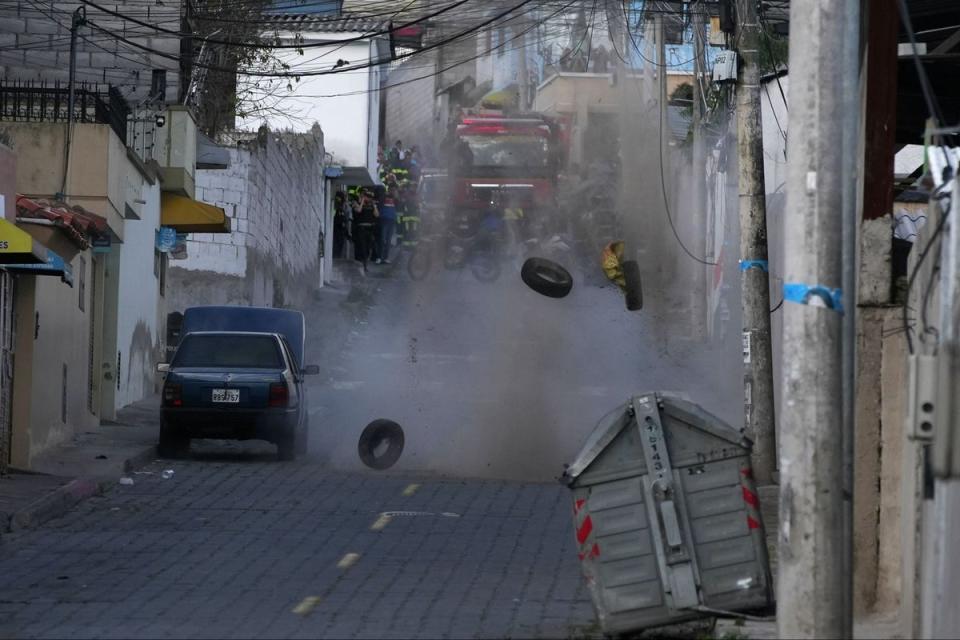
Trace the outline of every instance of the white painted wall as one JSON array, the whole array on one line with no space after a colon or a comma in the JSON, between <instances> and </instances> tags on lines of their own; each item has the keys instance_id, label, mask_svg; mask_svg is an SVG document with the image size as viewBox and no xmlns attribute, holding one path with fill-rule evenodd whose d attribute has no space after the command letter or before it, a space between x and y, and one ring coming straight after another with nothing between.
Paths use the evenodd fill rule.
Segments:
<instances>
[{"instance_id":1,"label":"white painted wall","mask_svg":"<svg viewBox=\"0 0 960 640\"><path fill-rule=\"evenodd\" d=\"M380 67L375 66L370 68L325 75L301 77L299 82L289 81L292 90L287 89L288 81L284 79L271 84L268 90L276 96L268 100L272 107L272 113L238 120L238 129L252 131L266 123L274 131L291 130L297 132L307 132L316 121L324 131L326 150L333 155L336 161L347 166L366 166L376 179L376 156L379 143ZM353 65L366 63L375 57L375 43L367 40L344 44L306 48L303 55L289 49L274 51L277 58L290 66L291 71L329 69L339 58ZM358 33L328 34L303 32L304 43L319 40L333 40L362 36Z\"/></svg>"},{"instance_id":2,"label":"white painted wall","mask_svg":"<svg viewBox=\"0 0 960 640\"><path fill-rule=\"evenodd\" d=\"M152 393L155 379L155 367L161 340L162 315L165 311L159 292L159 282L154 272L154 256L155 234L160 225L160 184L143 183L141 199L147 202L141 206L141 220L126 220L124 226L124 242L112 250L119 250L119 298L117 324L117 346L121 363L118 388L115 395L115 407L119 409Z\"/></svg>"}]
</instances>

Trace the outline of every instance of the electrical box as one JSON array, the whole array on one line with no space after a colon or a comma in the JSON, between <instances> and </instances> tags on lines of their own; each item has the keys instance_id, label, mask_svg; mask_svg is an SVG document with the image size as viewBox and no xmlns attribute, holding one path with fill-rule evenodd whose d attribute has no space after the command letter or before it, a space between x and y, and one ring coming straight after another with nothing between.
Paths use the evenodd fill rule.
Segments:
<instances>
[{"instance_id":1,"label":"electrical box","mask_svg":"<svg viewBox=\"0 0 960 640\"><path fill-rule=\"evenodd\" d=\"M937 391L937 357L930 355L914 355L909 358L908 422L907 427L907 434L909 439L923 442L929 442L933 440L934 432L934 421Z\"/></svg>"},{"instance_id":2,"label":"electrical box","mask_svg":"<svg viewBox=\"0 0 960 640\"><path fill-rule=\"evenodd\" d=\"M737 79L737 52L730 50L724 50L719 52L715 60L713 70L713 82L718 83L734 83Z\"/></svg>"}]
</instances>

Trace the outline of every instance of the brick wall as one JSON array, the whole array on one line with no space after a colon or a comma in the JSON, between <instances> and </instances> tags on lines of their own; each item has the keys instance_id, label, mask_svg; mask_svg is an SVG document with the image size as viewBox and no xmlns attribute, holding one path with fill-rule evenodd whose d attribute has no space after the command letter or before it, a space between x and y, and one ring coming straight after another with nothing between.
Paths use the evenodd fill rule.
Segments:
<instances>
[{"instance_id":1,"label":"brick wall","mask_svg":"<svg viewBox=\"0 0 960 640\"><path fill-rule=\"evenodd\" d=\"M171 261L169 302L170 310L181 310L189 305L211 303L301 306L321 283L321 267L319 259L319 238L324 216L323 133L316 125L311 132L302 134L271 132L263 128L256 135L244 136L231 151L231 167L226 170L201 170L197 172L197 198L223 208L231 219L231 234L192 234L188 239L186 260Z\"/></svg>"},{"instance_id":2,"label":"brick wall","mask_svg":"<svg viewBox=\"0 0 960 640\"><path fill-rule=\"evenodd\" d=\"M86 10L90 24L79 27L77 45L77 80L81 82L110 84L118 87L133 105L149 95L153 69L167 69L166 101L176 103L178 88L178 62L121 41L119 36L144 47L175 56L180 55L180 42L178 38L102 12L89 5ZM82 4L76 1L33 0L0 4L0 78L68 82L70 30L73 11ZM177 0L159 3L155 0L113 0L103 5L113 11L173 30L180 30L181 1Z\"/></svg>"}]
</instances>

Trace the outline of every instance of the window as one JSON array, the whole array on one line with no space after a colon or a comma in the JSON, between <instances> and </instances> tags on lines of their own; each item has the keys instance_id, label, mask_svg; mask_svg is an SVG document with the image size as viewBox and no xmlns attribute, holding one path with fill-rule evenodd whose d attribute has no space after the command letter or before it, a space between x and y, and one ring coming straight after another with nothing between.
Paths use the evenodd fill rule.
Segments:
<instances>
[{"instance_id":1,"label":"window","mask_svg":"<svg viewBox=\"0 0 960 640\"><path fill-rule=\"evenodd\" d=\"M86 284L86 262L85 258L81 256L79 259L79 263L78 286L79 308L81 311L85 311Z\"/></svg>"},{"instance_id":2,"label":"window","mask_svg":"<svg viewBox=\"0 0 960 640\"><path fill-rule=\"evenodd\" d=\"M278 341L274 337L267 335L209 334L193 334L185 336L178 349L172 363L172 367L247 368L284 369L285 365Z\"/></svg>"}]
</instances>

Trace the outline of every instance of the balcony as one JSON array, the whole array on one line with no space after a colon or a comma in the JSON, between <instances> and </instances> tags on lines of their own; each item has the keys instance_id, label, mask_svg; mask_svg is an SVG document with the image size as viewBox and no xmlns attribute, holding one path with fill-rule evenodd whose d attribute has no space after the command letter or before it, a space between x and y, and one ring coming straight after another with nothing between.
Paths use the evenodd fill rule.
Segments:
<instances>
[{"instance_id":1,"label":"balcony","mask_svg":"<svg viewBox=\"0 0 960 640\"><path fill-rule=\"evenodd\" d=\"M146 162L155 161L159 168L163 191L192 198L195 192L195 172L197 160L198 133L195 121L191 113L185 106L170 106L159 110L151 109L139 111L130 118L128 126L130 145L134 152Z\"/></svg>"},{"instance_id":2,"label":"balcony","mask_svg":"<svg viewBox=\"0 0 960 640\"><path fill-rule=\"evenodd\" d=\"M69 119L69 92L66 84L10 80L0 80L0 122L66 123ZM127 102L116 88L108 85L92 85L78 82L74 92L73 121L79 124L93 123L109 125L125 145L127 138L127 122L130 112Z\"/></svg>"}]
</instances>

